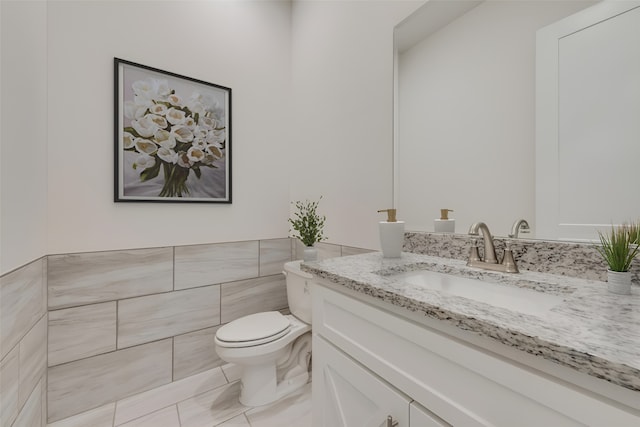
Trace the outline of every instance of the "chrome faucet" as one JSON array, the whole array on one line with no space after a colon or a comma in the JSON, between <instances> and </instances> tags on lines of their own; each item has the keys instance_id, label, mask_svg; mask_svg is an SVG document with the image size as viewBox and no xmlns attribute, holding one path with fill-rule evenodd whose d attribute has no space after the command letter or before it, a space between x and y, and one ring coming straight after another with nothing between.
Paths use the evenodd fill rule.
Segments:
<instances>
[{"instance_id":1,"label":"chrome faucet","mask_svg":"<svg viewBox=\"0 0 640 427\"><path fill-rule=\"evenodd\" d=\"M484 260L480 259L478 248L478 238L472 238L472 246L467 264L468 266L497 271L517 273L519 272L513 256L513 254L510 243L507 239L502 263L498 263L495 250L494 242L488 227L484 222L476 222L469 228L469 234L473 236L477 236L482 233L484 244Z\"/></svg>"},{"instance_id":2,"label":"chrome faucet","mask_svg":"<svg viewBox=\"0 0 640 427\"><path fill-rule=\"evenodd\" d=\"M483 262L493 264L497 264L497 259L494 245L492 237L488 227L485 223L481 222L476 222L470 227L469 232L470 235L479 235L479 232L482 232L484 243L484 254L485 258Z\"/></svg>"},{"instance_id":3,"label":"chrome faucet","mask_svg":"<svg viewBox=\"0 0 640 427\"><path fill-rule=\"evenodd\" d=\"M530 231L530 227L528 223L525 219L518 219L520 220L516 220L512 226L511 231L508 235L508 237L513 238L518 238L518 234L520 230L523 233L529 233Z\"/></svg>"}]
</instances>

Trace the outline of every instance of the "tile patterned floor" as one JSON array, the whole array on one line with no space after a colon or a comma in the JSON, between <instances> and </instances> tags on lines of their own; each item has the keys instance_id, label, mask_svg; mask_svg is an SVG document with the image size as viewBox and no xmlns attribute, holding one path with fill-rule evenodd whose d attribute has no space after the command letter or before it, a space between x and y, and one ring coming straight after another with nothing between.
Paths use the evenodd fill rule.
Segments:
<instances>
[{"instance_id":1,"label":"tile patterned floor","mask_svg":"<svg viewBox=\"0 0 640 427\"><path fill-rule=\"evenodd\" d=\"M241 405L238 401L240 386L238 379L239 371L236 366L229 364L118 401L47 425L47 427L241 427L280 427L284 426L311 427L311 382L292 394L270 405L252 408Z\"/></svg>"}]
</instances>

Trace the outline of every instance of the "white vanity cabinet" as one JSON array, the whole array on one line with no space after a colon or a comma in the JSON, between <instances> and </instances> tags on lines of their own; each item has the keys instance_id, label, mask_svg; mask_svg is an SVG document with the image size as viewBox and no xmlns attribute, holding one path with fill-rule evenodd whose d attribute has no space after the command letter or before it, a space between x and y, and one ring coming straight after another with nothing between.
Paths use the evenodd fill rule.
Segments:
<instances>
[{"instance_id":1,"label":"white vanity cabinet","mask_svg":"<svg viewBox=\"0 0 640 427\"><path fill-rule=\"evenodd\" d=\"M314 419L314 425L343 427L368 426L374 427L386 426L387 420L396 421L402 425L408 425L410 399L406 396L353 360L319 336L313 343L313 357L320 363L314 367L313 395L323 395L320 406L314 408L318 414Z\"/></svg>"},{"instance_id":2,"label":"white vanity cabinet","mask_svg":"<svg viewBox=\"0 0 640 427\"><path fill-rule=\"evenodd\" d=\"M363 296L352 291L345 292L338 286L315 278L313 289L313 395L314 427L387 427L387 416L392 416L398 427L471 427L478 426L533 427L550 426L637 427L640 423L638 411L498 355L386 309L387 302L374 305L362 301Z\"/></svg>"},{"instance_id":3,"label":"white vanity cabinet","mask_svg":"<svg viewBox=\"0 0 640 427\"><path fill-rule=\"evenodd\" d=\"M439 421L427 411L407 396L383 380L324 339L318 336L314 342L313 353L317 363L314 367L313 395L324 397L314 401L314 426L353 427L357 426L378 427L406 426L417 427L445 427L449 425Z\"/></svg>"}]
</instances>

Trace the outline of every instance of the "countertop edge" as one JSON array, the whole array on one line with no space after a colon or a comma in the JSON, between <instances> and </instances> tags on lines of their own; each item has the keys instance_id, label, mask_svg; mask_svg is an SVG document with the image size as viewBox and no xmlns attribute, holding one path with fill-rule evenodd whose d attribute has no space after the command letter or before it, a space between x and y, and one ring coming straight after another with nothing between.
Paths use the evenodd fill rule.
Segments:
<instances>
[{"instance_id":1,"label":"countertop edge","mask_svg":"<svg viewBox=\"0 0 640 427\"><path fill-rule=\"evenodd\" d=\"M469 331L499 343L558 364L606 381L633 391L640 391L640 370L633 367L590 354L565 345L556 343L497 325L485 320L472 317L419 301L398 294L372 285L365 282L356 280L326 271L311 264L302 263L301 269L320 278L360 294L365 295L414 313L418 313L432 319L443 322L464 331Z\"/></svg>"}]
</instances>

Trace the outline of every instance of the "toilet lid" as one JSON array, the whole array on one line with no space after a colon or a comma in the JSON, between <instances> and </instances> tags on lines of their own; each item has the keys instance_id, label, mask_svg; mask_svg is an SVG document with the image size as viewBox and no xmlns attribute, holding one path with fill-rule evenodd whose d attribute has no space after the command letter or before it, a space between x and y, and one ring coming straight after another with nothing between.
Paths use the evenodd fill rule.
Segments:
<instances>
[{"instance_id":1,"label":"toilet lid","mask_svg":"<svg viewBox=\"0 0 640 427\"><path fill-rule=\"evenodd\" d=\"M255 345L272 341L286 334L290 327L290 322L288 318L276 311L272 311L253 314L234 320L218 329L216 336L218 340L228 343Z\"/></svg>"}]
</instances>

